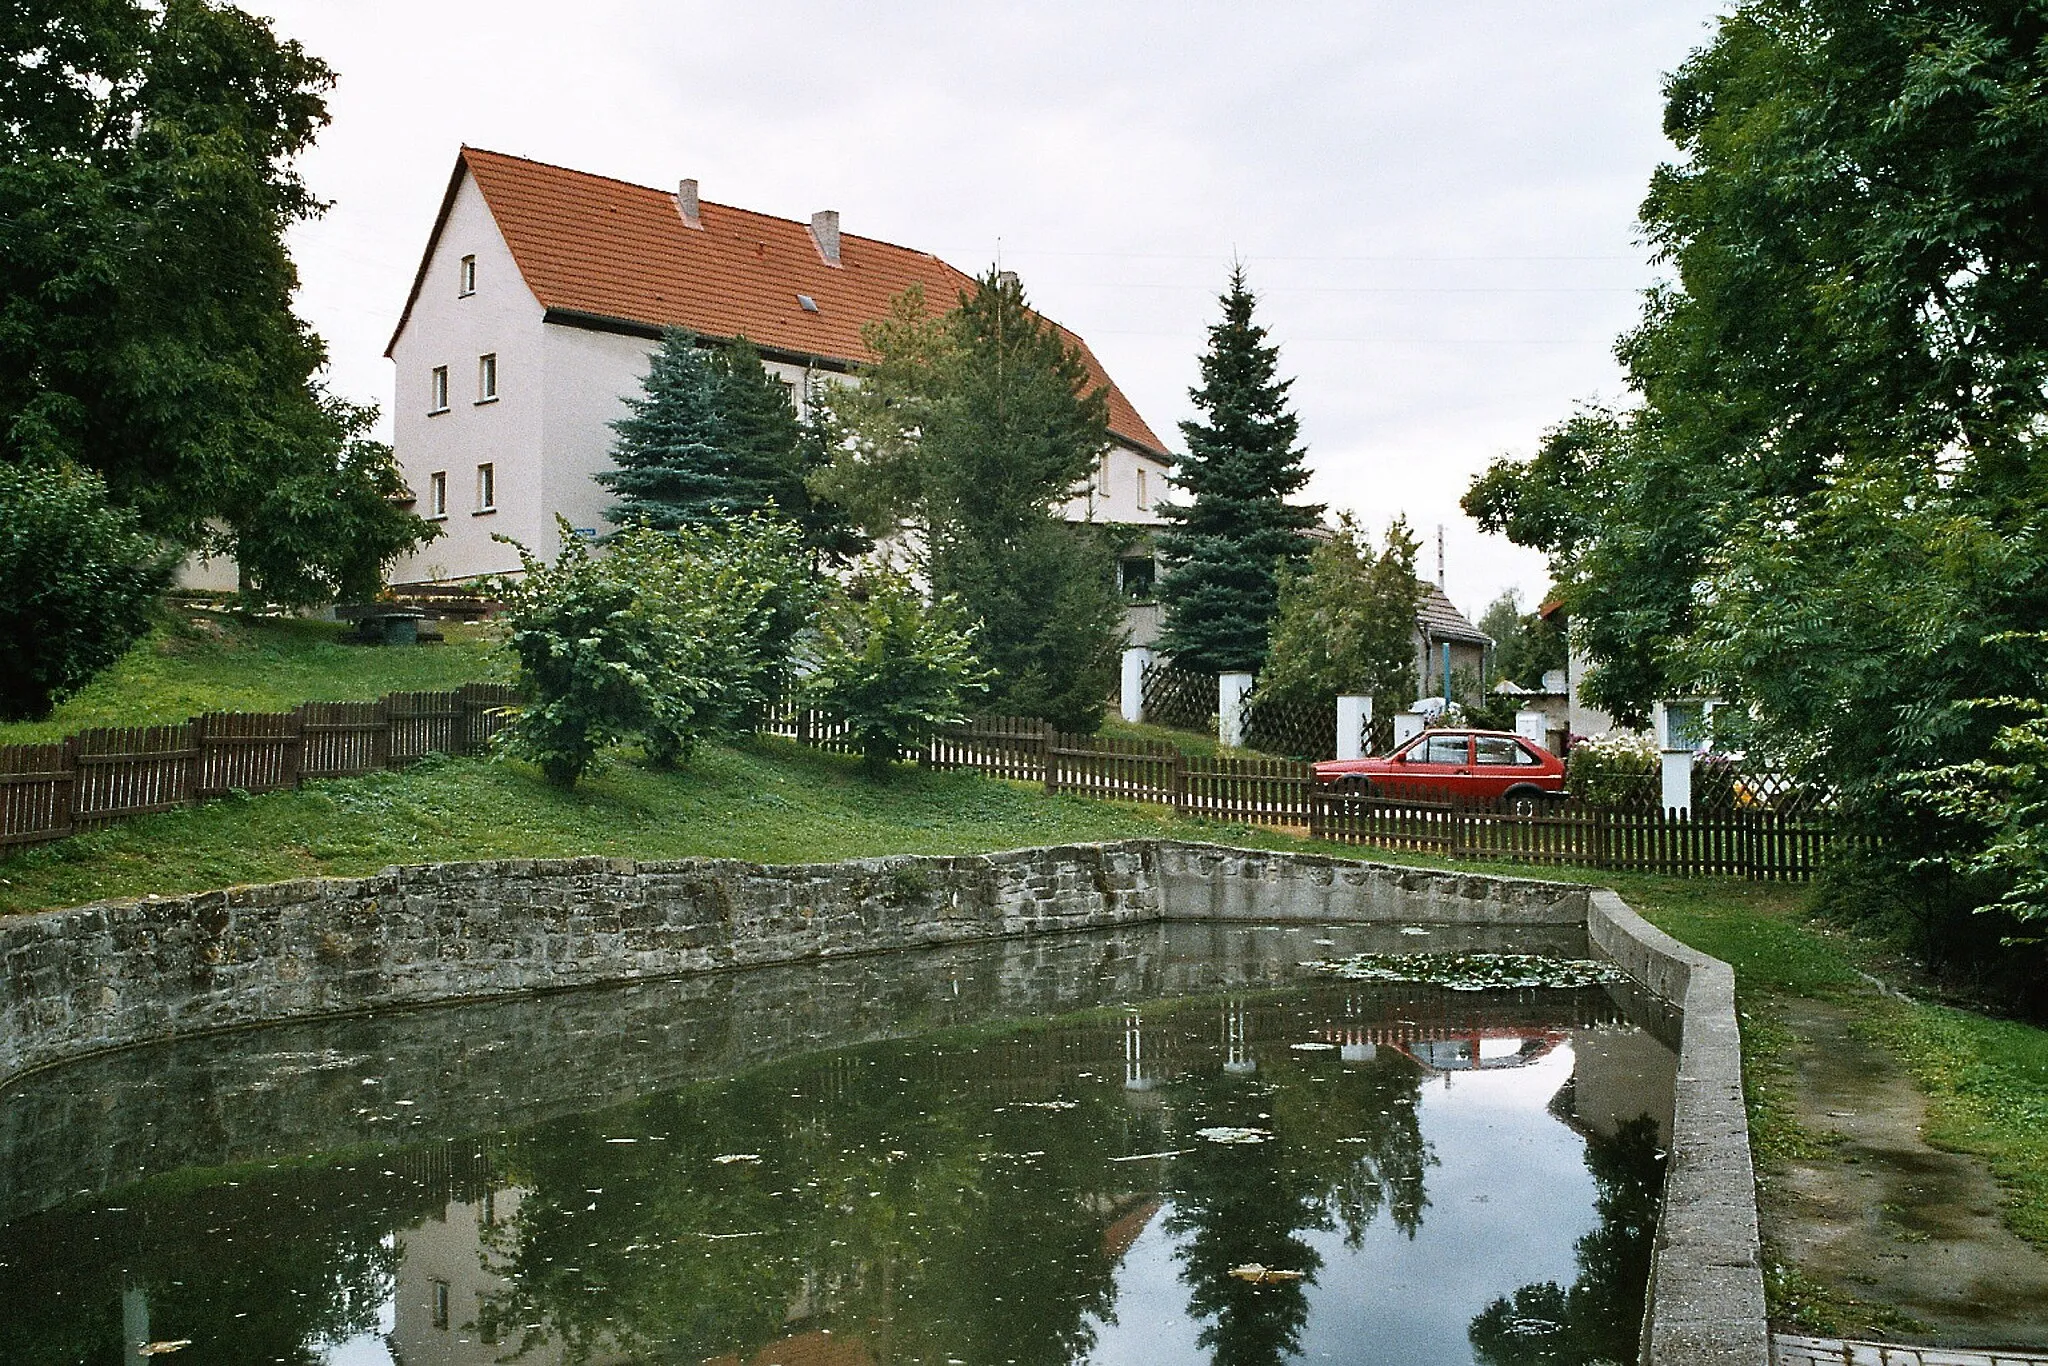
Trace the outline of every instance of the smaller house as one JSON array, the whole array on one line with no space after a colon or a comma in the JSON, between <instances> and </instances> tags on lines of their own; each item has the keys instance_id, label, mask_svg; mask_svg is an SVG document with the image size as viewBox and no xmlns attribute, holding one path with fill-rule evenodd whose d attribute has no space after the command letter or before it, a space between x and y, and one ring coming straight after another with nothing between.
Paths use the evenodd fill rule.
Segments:
<instances>
[{"instance_id":1,"label":"smaller house","mask_svg":"<svg viewBox=\"0 0 2048 1366\"><path fill-rule=\"evenodd\" d=\"M1567 725L1570 737L1583 738L1607 734L1620 729L1612 716L1582 700L1581 687L1590 664L1574 645L1568 645L1565 685ZM1569 613L1560 599L1551 599L1538 607L1538 615L1556 625L1570 642Z\"/></svg>"},{"instance_id":2,"label":"smaller house","mask_svg":"<svg viewBox=\"0 0 2048 1366\"><path fill-rule=\"evenodd\" d=\"M1417 609L1416 653L1419 696L1431 696L1443 694L1446 652L1452 673L1465 672L1475 679L1481 677L1486 652L1495 643L1458 610L1440 585L1421 579L1424 592Z\"/></svg>"}]
</instances>

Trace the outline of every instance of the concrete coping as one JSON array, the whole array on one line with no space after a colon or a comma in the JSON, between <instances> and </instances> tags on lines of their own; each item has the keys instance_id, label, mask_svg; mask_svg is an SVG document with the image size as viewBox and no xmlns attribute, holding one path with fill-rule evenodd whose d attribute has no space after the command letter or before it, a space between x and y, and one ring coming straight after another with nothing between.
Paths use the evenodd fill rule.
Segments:
<instances>
[{"instance_id":1,"label":"concrete coping","mask_svg":"<svg viewBox=\"0 0 2048 1366\"><path fill-rule=\"evenodd\" d=\"M1585 927L1590 943L1683 1014L1671 1142L1644 1327L1642 1361L1650 1366L1768 1366L1769 1350L1732 969L1655 929L1613 892L1570 884L1160 839L958 856L897 856L829 864L768 866L714 858L648 862L599 857L394 867L366 878L306 880L169 897L152 897L0 918L0 1090L25 1074L93 1053L231 1029L864 953L1172 919L1275 923L1310 921Z\"/></svg>"}]
</instances>

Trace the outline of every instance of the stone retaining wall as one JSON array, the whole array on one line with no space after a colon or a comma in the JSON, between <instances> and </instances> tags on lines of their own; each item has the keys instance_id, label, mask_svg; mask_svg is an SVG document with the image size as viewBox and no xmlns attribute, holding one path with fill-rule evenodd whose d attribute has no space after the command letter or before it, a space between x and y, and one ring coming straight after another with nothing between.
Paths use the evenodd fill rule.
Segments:
<instances>
[{"instance_id":1,"label":"stone retaining wall","mask_svg":"<svg viewBox=\"0 0 2048 1366\"><path fill-rule=\"evenodd\" d=\"M370 878L312 880L0 918L0 1089L28 1070L109 1049L227 1029L778 963L1164 919L1583 926L1594 943L1685 1013L1673 1138L1642 1359L1656 1366L1763 1366L1768 1355L1731 970L1656 931L1611 893L1539 881L1377 865L1323 857L1145 840L973 856L889 858L780 868L708 858L649 863L597 858L393 868Z\"/></svg>"}]
</instances>

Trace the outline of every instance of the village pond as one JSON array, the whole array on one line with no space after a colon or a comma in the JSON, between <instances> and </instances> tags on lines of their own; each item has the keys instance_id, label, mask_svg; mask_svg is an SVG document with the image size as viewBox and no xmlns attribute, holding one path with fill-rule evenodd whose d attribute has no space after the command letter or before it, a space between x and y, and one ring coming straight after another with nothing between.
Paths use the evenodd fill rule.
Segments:
<instances>
[{"instance_id":1,"label":"village pond","mask_svg":"<svg viewBox=\"0 0 2048 1366\"><path fill-rule=\"evenodd\" d=\"M1317 976L1302 963L1365 951L1586 950L1579 932L1168 924L819 963L257 1031L111 1054L32 1076L0 1095L0 1360L25 1366L154 1361L399 1366L496 1362L717 1362L724 1366L1345 1362L1576 1363L1634 1360L1672 1100L1674 1021L1626 985L1477 991Z\"/></svg>"}]
</instances>

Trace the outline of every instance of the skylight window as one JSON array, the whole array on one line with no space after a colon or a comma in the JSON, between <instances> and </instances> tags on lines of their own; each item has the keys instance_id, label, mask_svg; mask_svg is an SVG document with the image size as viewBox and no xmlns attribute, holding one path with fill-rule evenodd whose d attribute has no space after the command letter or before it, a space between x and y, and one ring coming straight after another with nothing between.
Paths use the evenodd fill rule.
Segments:
<instances>
[{"instance_id":1,"label":"skylight window","mask_svg":"<svg viewBox=\"0 0 2048 1366\"><path fill-rule=\"evenodd\" d=\"M805 311L816 313L820 311L817 303L813 297L801 293L796 296L801 308Z\"/></svg>"}]
</instances>

